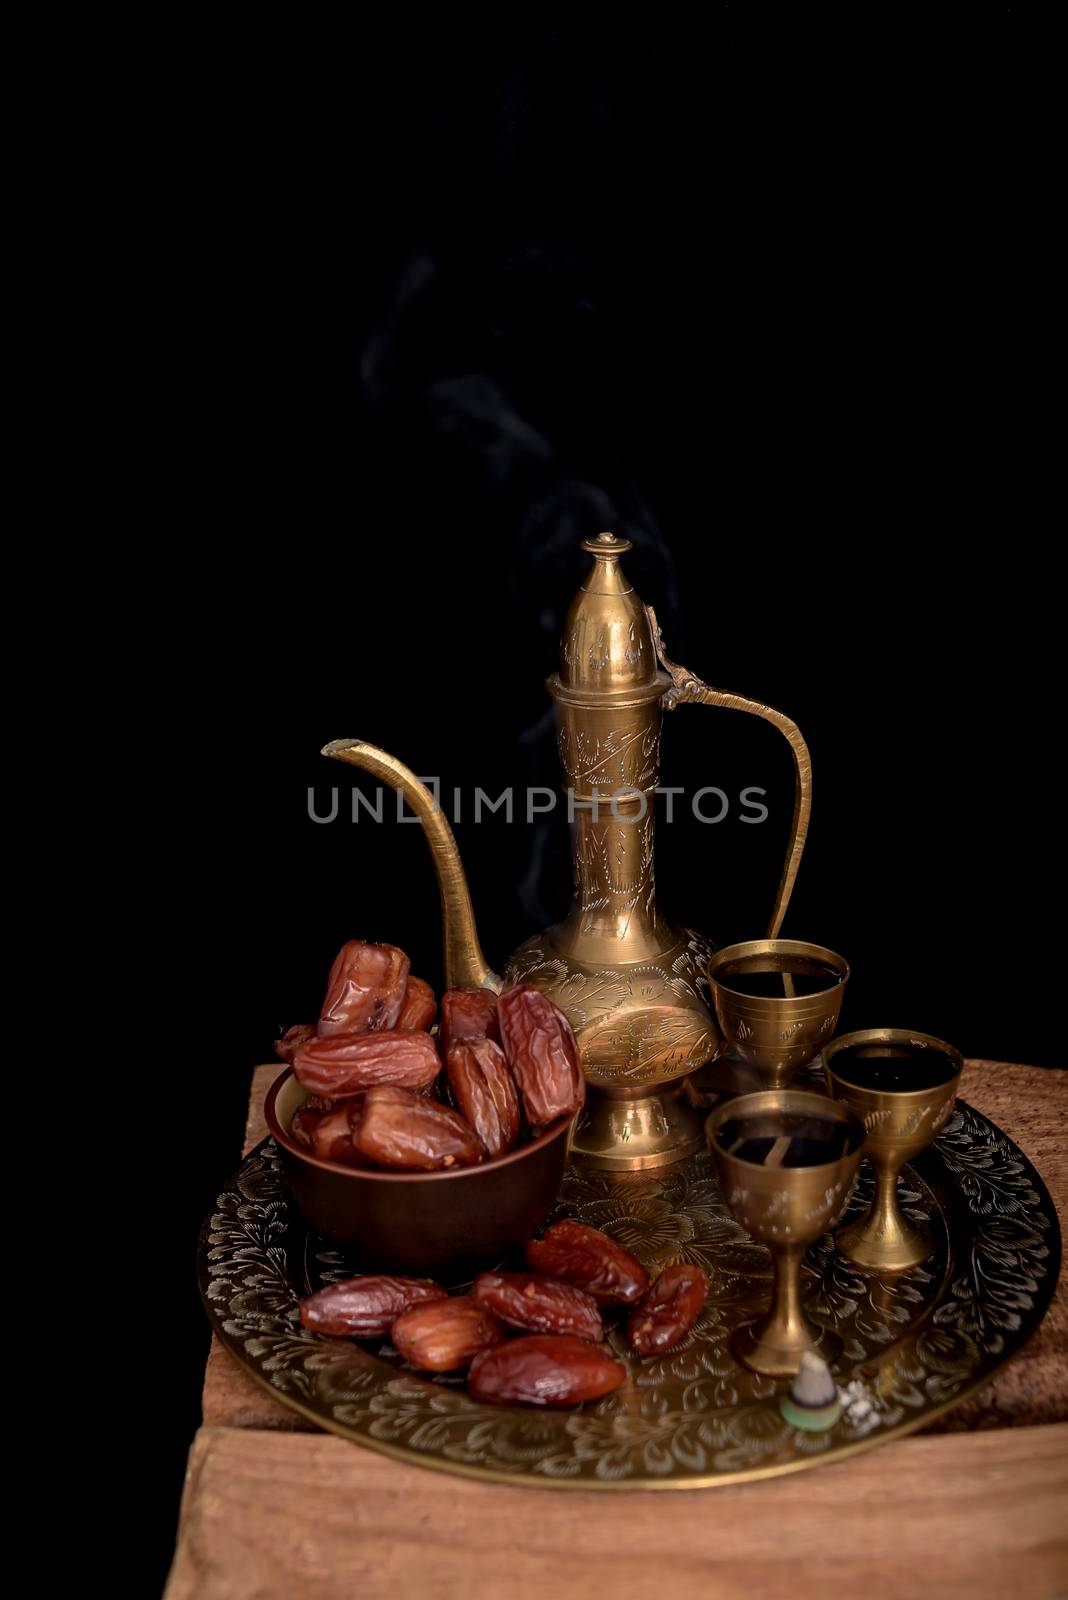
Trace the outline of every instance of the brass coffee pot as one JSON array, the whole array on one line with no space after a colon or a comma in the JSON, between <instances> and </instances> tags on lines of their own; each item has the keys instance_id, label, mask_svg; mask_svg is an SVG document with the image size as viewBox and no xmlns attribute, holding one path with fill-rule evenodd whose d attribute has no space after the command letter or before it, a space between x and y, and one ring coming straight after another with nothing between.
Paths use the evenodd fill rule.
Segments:
<instances>
[{"instance_id":1,"label":"brass coffee pot","mask_svg":"<svg viewBox=\"0 0 1068 1600\"><path fill-rule=\"evenodd\" d=\"M767 937L778 937L809 828L812 765L801 732L789 717L754 700L712 688L666 657L654 612L640 601L618 564L631 542L603 532L581 544L595 561L566 618L559 669L546 684L555 702L559 751L571 820L574 902L565 920L527 940L509 959L501 979L487 966L479 945L468 889L452 830L430 792L405 765L370 744L344 739L327 745L322 753L361 768L400 789L423 824L435 863L442 900L445 975L449 987L532 983L569 1017L577 1036L590 1093L573 1138L572 1159L616 1171L666 1166L703 1147L702 1117L683 1091L688 1078L717 1054L722 1042L709 996L705 967L716 946L701 934L669 924L658 909L654 883L654 797L658 782L662 712L687 702L726 707L757 715L781 730L792 748L796 783L792 828Z\"/></svg>"}]
</instances>

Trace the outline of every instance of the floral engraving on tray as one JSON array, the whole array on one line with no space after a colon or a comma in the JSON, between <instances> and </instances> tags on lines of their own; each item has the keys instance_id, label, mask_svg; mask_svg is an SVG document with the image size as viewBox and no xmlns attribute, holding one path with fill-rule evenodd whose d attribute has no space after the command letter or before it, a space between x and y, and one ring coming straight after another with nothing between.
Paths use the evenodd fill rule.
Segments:
<instances>
[{"instance_id":1,"label":"floral engraving on tray","mask_svg":"<svg viewBox=\"0 0 1068 1600\"><path fill-rule=\"evenodd\" d=\"M907 1215L928 1225L935 1243L928 1261L904 1274L865 1275L838 1255L828 1234L805 1255L804 1292L809 1314L835 1326L845 1344L836 1369L844 1400L842 1420L826 1433L814 1436L791 1429L778 1413L776 1384L737 1365L729 1350L730 1331L767 1306L771 1259L732 1218L704 1155L648 1176L570 1168L555 1212L606 1230L657 1272L672 1261L697 1261L711 1277L710 1297L695 1328L666 1356L640 1362L627 1349L622 1318L609 1325L607 1338L631 1376L622 1388L596 1404L561 1413L485 1407L470 1400L458 1378L429 1382L408 1370L386 1343L377 1349L309 1334L299 1323L298 1299L312 1288L353 1274L345 1250L310 1232L288 1197L273 1144L266 1142L250 1155L222 1194L201 1238L200 1266L204 1298L216 1330L239 1358L287 1400L366 1443L492 1475L575 1487L699 1482L817 1460L924 1418L986 1377L1034 1328L1050 1295L1060 1247L1058 1230L1041 1183L1019 1149L969 1107L959 1104L934 1149L928 1180L911 1167L903 1169L901 1199ZM871 1170L865 1163L844 1215L860 1215L872 1198Z\"/></svg>"}]
</instances>

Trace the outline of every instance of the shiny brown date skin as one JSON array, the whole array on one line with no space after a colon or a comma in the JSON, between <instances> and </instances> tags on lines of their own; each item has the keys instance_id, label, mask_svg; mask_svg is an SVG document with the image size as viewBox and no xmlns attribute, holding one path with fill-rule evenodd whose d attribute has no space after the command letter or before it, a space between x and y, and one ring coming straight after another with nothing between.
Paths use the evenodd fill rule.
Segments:
<instances>
[{"instance_id":1,"label":"shiny brown date skin","mask_svg":"<svg viewBox=\"0 0 1068 1600\"><path fill-rule=\"evenodd\" d=\"M509 1066L518 1085L527 1119L533 1128L542 1128L560 1117L573 1115L584 1103L585 1083L575 1036L565 1016L540 991L530 985L520 985L503 992L498 1001L498 1021L503 1049Z\"/></svg>"},{"instance_id":2,"label":"shiny brown date skin","mask_svg":"<svg viewBox=\"0 0 1068 1600\"><path fill-rule=\"evenodd\" d=\"M399 1316L418 1305L446 1299L446 1291L432 1281L388 1276L367 1276L329 1285L300 1302L300 1320L311 1331L331 1336L364 1339L382 1337L388 1333Z\"/></svg>"},{"instance_id":3,"label":"shiny brown date skin","mask_svg":"<svg viewBox=\"0 0 1068 1600\"><path fill-rule=\"evenodd\" d=\"M352 1134L358 1120L363 1097L359 1097L318 1108L306 1100L294 1113L289 1130L292 1138L307 1149L318 1159L350 1166L367 1165L353 1144Z\"/></svg>"},{"instance_id":4,"label":"shiny brown date skin","mask_svg":"<svg viewBox=\"0 0 1068 1600\"><path fill-rule=\"evenodd\" d=\"M632 1349L641 1356L660 1355L674 1348L688 1333L695 1323L705 1303L709 1288L709 1277L701 1267L688 1264L676 1264L665 1269L630 1313L627 1323L627 1337Z\"/></svg>"},{"instance_id":5,"label":"shiny brown date skin","mask_svg":"<svg viewBox=\"0 0 1068 1600\"><path fill-rule=\"evenodd\" d=\"M405 1001L410 959L395 946L352 940L342 947L332 965L317 1027L319 1037L391 1029L396 1026Z\"/></svg>"},{"instance_id":6,"label":"shiny brown date skin","mask_svg":"<svg viewBox=\"0 0 1068 1600\"><path fill-rule=\"evenodd\" d=\"M352 1097L331 1098L313 1094L307 1095L298 1110L305 1113L330 1111L338 1104L345 1103L346 1099L362 1099L362 1093Z\"/></svg>"},{"instance_id":7,"label":"shiny brown date skin","mask_svg":"<svg viewBox=\"0 0 1068 1600\"><path fill-rule=\"evenodd\" d=\"M460 1296L419 1306L403 1315L392 1325L391 1338L396 1349L408 1363L419 1370L438 1372L452 1371L465 1367L479 1353L499 1343L505 1332L497 1319L477 1305L471 1296Z\"/></svg>"},{"instance_id":8,"label":"shiny brown date skin","mask_svg":"<svg viewBox=\"0 0 1068 1600\"><path fill-rule=\"evenodd\" d=\"M550 1227L540 1239L528 1241L525 1247L526 1263L533 1271L563 1280L584 1289L601 1304L634 1304L644 1295L649 1285L648 1273L637 1259L606 1234L577 1222L563 1221Z\"/></svg>"},{"instance_id":9,"label":"shiny brown date skin","mask_svg":"<svg viewBox=\"0 0 1068 1600\"><path fill-rule=\"evenodd\" d=\"M317 1029L315 1024L306 1024L290 1026L274 1043L274 1050L278 1058L288 1063L292 1061L293 1054L298 1047L307 1040L316 1037Z\"/></svg>"},{"instance_id":10,"label":"shiny brown date skin","mask_svg":"<svg viewBox=\"0 0 1068 1600\"><path fill-rule=\"evenodd\" d=\"M364 1099L361 1118L354 1136L355 1147L361 1156L376 1165L392 1169L415 1171L433 1171L477 1164L484 1156L483 1147L472 1129L457 1113L421 1095L399 1088L384 1087L370 1090Z\"/></svg>"},{"instance_id":11,"label":"shiny brown date skin","mask_svg":"<svg viewBox=\"0 0 1068 1600\"><path fill-rule=\"evenodd\" d=\"M474 1042L487 1037L499 1043L499 1033L497 1011L497 996L490 990L467 988L447 990L443 995L441 1002L440 1033L442 1052L446 1057L454 1044L461 1042Z\"/></svg>"},{"instance_id":12,"label":"shiny brown date skin","mask_svg":"<svg viewBox=\"0 0 1068 1600\"><path fill-rule=\"evenodd\" d=\"M521 1124L520 1105L515 1085L500 1046L488 1038L457 1042L448 1050L446 1068L451 1093L460 1112L473 1129L490 1157L497 1157L512 1149L518 1141Z\"/></svg>"},{"instance_id":13,"label":"shiny brown date skin","mask_svg":"<svg viewBox=\"0 0 1068 1600\"><path fill-rule=\"evenodd\" d=\"M362 1166L366 1164L354 1145L354 1130L358 1125L362 1111L363 1096L341 1102L321 1114L311 1130L310 1141L311 1152L317 1159L349 1166Z\"/></svg>"},{"instance_id":14,"label":"shiny brown date skin","mask_svg":"<svg viewBox=\"0 0 1068 1600\"><path fill-rule=\"evenodd\" d=\"M335 1099L348 1097L382 1085L396 1086L414 1090L429 1088L439 1074L441 1063L433 1039L423 1030L393 1030L339 1035L306 1041L295 1052L291 1066L299 1082L313 1093Z\"/></svg>"},{"instance_id":15,"label":"shiny brown date skin","mask_svg":"<svg viewBox=\"0 0 1068 1600\"><path fill-rule=\"evenodd\" d=\"M512 1340L478 1355L473 1362L468 1375L468 1393L477 1401L496 1404L521 1404L550 1407L567 1407L600 1398L618 1388L626 1379L626 1369L601 1347L569 1335L537 1334Z\"/></svg>"},{"instance_id":16,"label":"shiny brown date skin","mask_svg":"<svg viewBox=\"0 0 1068 1600\"><path fill-rule=\"evenodd\" d=\"M413 975L409 975L404 1002L395 1025L398 1029L421 1030L426 1031L433 1025L437 1012L437 1002L432 987L423 980Z\"/></svg>"},{"instance_id":17,"label":"shiny brown date skin","mask_svg":"<svg viewBox=\"0 0 1068 1600\"><path fill-rule=\"evenodd\" d=\"M317 1107L306 1102L297 1108L292 1118L289 1131L292 1138L307 1149L312 1149L312 1134L330 1107Z\"/></svg>"},{"instance_id":18,"label":"shiny brown date skin","mask_svg":"<svg viewBox=\"0 0 1068 1600\"><path fill-rule=\"evenodd\" d=\"M479 1274L471 1291L476 1302L509 1326L540 1333L572 1335L594 1344L602 1343L604 1335L602 1320L595 1299L582 1289L536 1274L512 1272Z\"/></svg>"}]
</instances>

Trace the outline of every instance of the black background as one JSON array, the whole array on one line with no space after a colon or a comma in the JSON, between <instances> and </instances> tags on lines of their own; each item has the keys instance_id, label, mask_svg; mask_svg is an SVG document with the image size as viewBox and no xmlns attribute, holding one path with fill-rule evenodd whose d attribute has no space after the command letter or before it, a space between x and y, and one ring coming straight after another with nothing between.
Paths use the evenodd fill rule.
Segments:
<instances>
[{"instance_id":1,"label":"black background","mask_svg":"<svg viewBox=\"0 0 1068 1600\"><path fill-rule=\"evenodd\" d=\"M161 776L144 779L141 849L189 1027L167 1041L158 1084L194 1080L206 1109L193 1137L179 1118L161 1128L153 1234L167 1264L156 1294L175 1351L144 1473L153 1508L139 1528L162 1568L171 1544L182 1463L195 1424L207 1330L192 1283L196 1229L239 1150L250 1072L285 1024L315 1017L332 954L350 936L398 942L437 989L442 981L435 882L417 827L346 820L353 775L317 754L330 738L364 737L465 794L558 781L544 677L554 668L564 612L587 567L578 540L607 527L635 542L624 567L659 615L669 653L713 684L766 700L795 716L811 744L816 782L812 832L784 932L839 948L853 964L844 1025L906 1025L947 1037L969 1055L1061 1065L1053 1024L1056 728L1042 690L1060 653L1049 512L1039 485L1053 435L1046 399L1050 303L1045 107L1009 11L982 16L967 41L814 27L803 52L724 9L702 35L573 28L361 38L344 84L320 84L314 61L231 62L189 100L159 172L176 212L145 327L167 391L167 531L154 584L182 607L181 639L149 686L169 703ZM658 832L657 881L667 913L725 943L764 931L792 804L789 753L776 732L729 713L683 707L665 725L662 782L726 789L732 812L716 827L682 816ZM538 828L497 818L456 827L487 956L494 965L569 903L566 827L560 810ZM746 784L768 788L769 821L745 827L734 798ZM341 786L340 819L318 826L307 816L310 785L323 803Z\"/></svg>"}]
</instances>

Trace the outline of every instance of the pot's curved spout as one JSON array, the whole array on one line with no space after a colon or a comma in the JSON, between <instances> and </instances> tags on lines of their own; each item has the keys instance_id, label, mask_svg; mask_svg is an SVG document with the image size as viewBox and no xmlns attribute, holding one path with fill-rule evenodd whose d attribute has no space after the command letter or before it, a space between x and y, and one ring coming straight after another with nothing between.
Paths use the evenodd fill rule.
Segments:
<instances>
[{"instance_id":1,"label":"pot's curved spout","mask_svg":"<svg viewBox=\"0 0 1068 1600\"><path fill-rule=\"evenodd\" d=\"M470 895L456 842L447 819L424 784L404 764L378 747L356 740L341 739L323 746L322 754L363 769L401 791L419 818L432 855L441 899L445 979L448 987L480 987L499 992L503 982L488 966L480 949Z\"/></svg>"}]
</instances>

